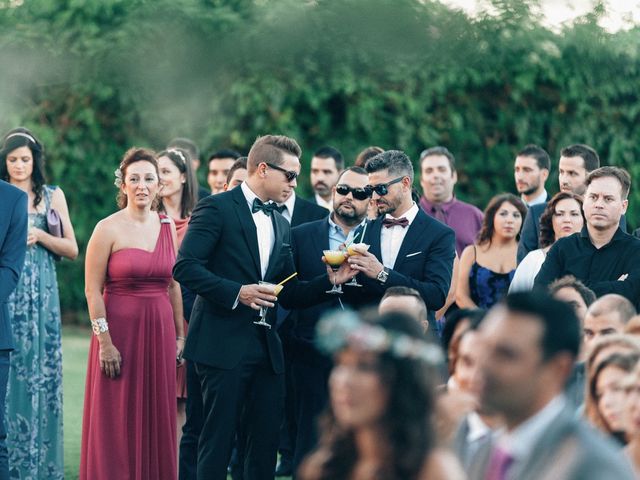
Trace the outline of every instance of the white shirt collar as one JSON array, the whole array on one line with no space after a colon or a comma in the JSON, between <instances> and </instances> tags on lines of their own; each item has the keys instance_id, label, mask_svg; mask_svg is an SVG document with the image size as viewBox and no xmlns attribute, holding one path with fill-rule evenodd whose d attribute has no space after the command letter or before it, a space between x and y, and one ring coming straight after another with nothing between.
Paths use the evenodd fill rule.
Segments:
<instances>
[{"instance_id":1,"label":"white shirt collar","mask_svg":"<svg viewBox=\"0 0 640 480\"><path fill-rule=\"evenodd\" d=\"M413 222L419 212L419 208L415 202L413 202L411 207L404 214L399 217L393 217L392 215L388 214L385 215L385 218L390 218L394 219L401 218L403 217L407 219L409 223L410 226L412 222Z\"/></svg>"},{"instance_id":2,"label":"white shirt collar","mask_svg":"<svg viewBox=\"0 0 640 480\"><path fill-rule=\"evenodd\" d=\"M498 445L507 452L517 461L521 460L530 454L536 443L544 434L547 429L564 408L566 404L566 400L563 395L558 395L553 399L542 409L510 432L504 432L498 440Z\"/></svg>"},{"instance_id":3,"label":"white shirt collar","mask_svg":"<svg viewBox=\"0 0 640 480\"><path fill-rule=\"evenodd\" d=\"M285 206L290 215L292 215L295 203L296 197L295 190L288 199L282 204L280 204Z\"/></svg>"},{"instance_id":4,"label":"white shirt collar","mask_svg":"<svg viewBox=\"0 0 640 480\"><path fill-rule=\"evenodd\" d=\"M548 196L546 189L544 189L541 194L534 198L530 201L529 202L525 201L524 197L522 197L523 202L527 205L530 206L543 203L547 200Z\"/></svg>"},{"instance_id":5,"label":"white shirt collar","mask_svg":"<svg viewBox=\"0 0 640 480\"><path fill-rule=\"evenodd\" d=\"M320 206L321 206L329 210L329 211L333 211L333 209L331 203L324 200L321 196L316 193L315 196L316 203Z\"/></svg>"},{"instance_id":6,"label":"white shirt collar","mask_svg":"<svg viewBox=\"0 0 640 480\"><path fill-rule=\"evenodd\" d=\"M253 205L253 201L257 198L259 198L250 188L247 184L246 182L242 182L240 186L248 204L250 208L251 209Z\"/></svg>"},{"instance_id":7,"label":"white shirt collar","mask_svg":"<svg viewBox=\"0 0 640 480\"><path fill-rule=\"evenodd\" d=\"M472 442L479 439L484 437L492 431L490 427L484 422L477 412L473 411L467 415L468 432L467 437L467 442Z\"/></svg>"}]
</instances>

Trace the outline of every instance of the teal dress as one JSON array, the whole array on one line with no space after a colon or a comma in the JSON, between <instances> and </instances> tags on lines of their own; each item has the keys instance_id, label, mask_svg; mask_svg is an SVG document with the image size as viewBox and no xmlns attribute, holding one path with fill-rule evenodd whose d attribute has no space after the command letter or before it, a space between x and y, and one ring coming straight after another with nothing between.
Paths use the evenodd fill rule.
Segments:
<instances>
[{"instance_id":1,"label":"teal dress","mask_svg":"<svg viewBox=\"0 0 640 480\"><path fill-rule=\"evenodd\" d=\"M23 271L16 289L9 300L8 306L12 324L15 348L10 357L10 367L6 405L7 441L11 479L45 479L50 480L63 479L62 388L61 320L58 289L53 254L38 244L27 248ZM46 231L45 213L29 213L30 225ZM54 188L46 186L43 193L43 199L48 210Z\"/></svg>"}]
</instances>

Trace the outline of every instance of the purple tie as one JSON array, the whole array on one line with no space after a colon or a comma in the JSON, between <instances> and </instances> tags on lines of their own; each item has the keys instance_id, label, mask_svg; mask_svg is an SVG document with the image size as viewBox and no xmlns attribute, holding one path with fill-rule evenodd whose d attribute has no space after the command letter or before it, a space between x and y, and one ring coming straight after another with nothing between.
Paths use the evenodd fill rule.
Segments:
<instances>
[{"instance_id":1,"label":"purple tie","mask_svg":"<svg viewBox=\"0 0 640 480\"><path fill-rule=\"evenodd\" d=\"M506 473L514 459L509 453L500 447L496 447L492 453L485 480L506 480Z\"/></svg>"}]
</instances>

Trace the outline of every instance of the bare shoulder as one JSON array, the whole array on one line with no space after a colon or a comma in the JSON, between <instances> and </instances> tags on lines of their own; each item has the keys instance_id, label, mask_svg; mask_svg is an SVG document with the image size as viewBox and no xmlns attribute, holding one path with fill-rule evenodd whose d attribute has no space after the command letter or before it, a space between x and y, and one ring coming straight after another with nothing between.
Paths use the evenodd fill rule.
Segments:
<instances>
[{"instance_id":1,"label":"bare shoulder","mask_svg":"<svg viewBox=\"0 0 640 480\"><path fill-rule=\"evenodd\" d=\"M437 448L430 453L419 475L419 480L465 480L467 477L462 468L458 460L452 452L442 448Z\"/></svg>"}]
</instances>

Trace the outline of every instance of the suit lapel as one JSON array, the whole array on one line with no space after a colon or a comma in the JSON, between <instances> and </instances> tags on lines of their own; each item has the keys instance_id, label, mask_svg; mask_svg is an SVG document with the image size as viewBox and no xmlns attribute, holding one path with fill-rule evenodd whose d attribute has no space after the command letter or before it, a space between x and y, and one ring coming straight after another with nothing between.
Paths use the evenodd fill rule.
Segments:
<instances>
[{"instance_id":1,"label":"suit lapel","mask_svg":"<svg viewBox=\"0 0 640 480\"><path fill-rule=\"evenodd\" d=\"M291 213L291 227L299 225L298 220L299 217L303 214L304 206L300 201L299 203L299 198L296 194L292 215Z\"/></svg>"},{"instance_id":2,"label":"suit lapel","mask_svg":"<svg viewBox=\"0 0 640 480\"><path fill-rule=\"evenodd\" d=\"M313 235L312 239L313 249L312 251L318 251L329 250L329 224L328 219L319 225L317 235Z\"/></svg>"},{"instance_id":3,"label":"suit lapel","mask_svg":"<svg viewBox=\"0 0 640 480\"><path fill-rule=\"evenodd\" d=\"M382 218L379 218L375 220L368 224L365 234L364 242L370 245L369 251L374 255L380 260L382 259L381 250L381 240Z\"/></svg>"},{"instance_id":4,"label":"suit lapel","mask_svg":"<svg viewBox=\"0 0 640 480\"><path fill-rule=\"evenodd\" d=\"M248 247L248 251L252 260L257 273L257 277L261 279L261 273L258 242L257 239L257 230L250 210L248 206L247 201L243 193L241 188L236 188L232 190L232 195L234 200L237 205L236 212Z\"/></svg>"},{"instance_id":5,"label":"suit lapel","mask_svg":"<svg viewBox=\"0 0 640 480\"><path fill-rule=\"evenodd\" d=\"M424 232L427 224L426 215L420 211L409 227L401 245L393 269L397 270L405 260L407 255L415 252L414 248L422 250L418 244L419 240L424 238Z\"/></svg>"}]
</instances>

